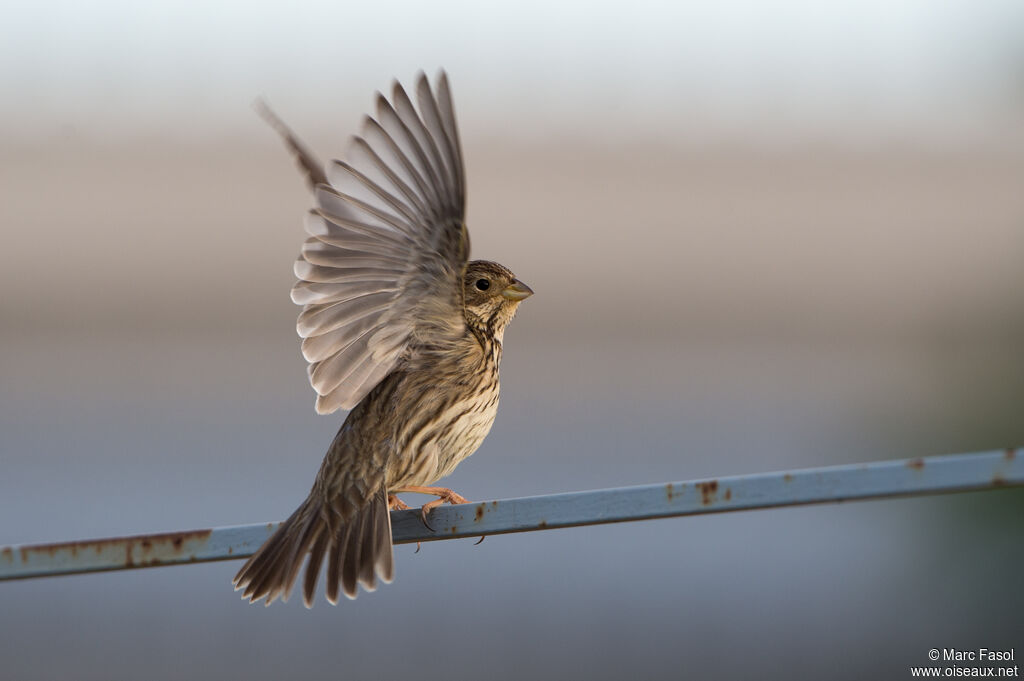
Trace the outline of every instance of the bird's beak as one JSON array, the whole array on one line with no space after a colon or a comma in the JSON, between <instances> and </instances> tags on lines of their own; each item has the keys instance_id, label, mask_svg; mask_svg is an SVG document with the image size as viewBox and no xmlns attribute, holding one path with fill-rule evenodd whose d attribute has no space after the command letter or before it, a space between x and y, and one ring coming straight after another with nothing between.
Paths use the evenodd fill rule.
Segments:
<instances>
[{"instance_id":1,"label":"bird's beak","mask_svg":"<svg viewBox=\"0 0 1024 681\"><path fill-rule=\"evenodd\" d=\"M502 296L513 301L520 301L530 296L534 293L530 287L518 280L513 280L512 284L511 284L502 291Z\"/></svg>"}]
</instances>

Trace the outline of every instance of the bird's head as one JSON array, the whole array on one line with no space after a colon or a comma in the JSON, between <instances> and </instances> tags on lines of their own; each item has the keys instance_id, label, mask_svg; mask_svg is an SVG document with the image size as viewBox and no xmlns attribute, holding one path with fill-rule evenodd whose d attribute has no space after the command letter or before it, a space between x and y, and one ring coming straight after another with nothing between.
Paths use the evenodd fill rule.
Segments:
<instances>
[{"instance_id":1,"label":"bird's head","mask_svg":"<svg viewBox=\"0 0 1024 681\"><path fill-rule=\"evenodd\" d=\"M487 331L501 342L504 330L514 316L519 303L534 293L529 286L518 280L512 272L500 264L489 261L478 260L468 263L464 277L465 307L467 322L477 330Z\"/></svg>"}]
</instances>

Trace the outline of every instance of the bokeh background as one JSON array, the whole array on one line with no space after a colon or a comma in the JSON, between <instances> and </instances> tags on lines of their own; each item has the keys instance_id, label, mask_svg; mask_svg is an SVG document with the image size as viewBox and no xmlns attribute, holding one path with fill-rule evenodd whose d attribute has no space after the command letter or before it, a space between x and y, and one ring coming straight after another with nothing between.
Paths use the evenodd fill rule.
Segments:
<instances>
[{"instance_id":1,"label":"bokeh background","mask_svg":"<svg viewBox=\"0 0 1024 681\"><path fill-rule=\"evenodd\" d=\"M475 256L501 260L536 290L507 334L501 411L489 440L448 482L474 500L1024 445L1024 5L1007 1L592 3L211 3L157 2L4 3L0 48L0 545L281 520L304 497L341 416L314 416L288 294L309 196L281 144L249 107L261 95L326 158L340 154L377 88L444 66L452 79L469 171L469 217ZM340 605L249 607L229 588L236 562L0 584L0 679L210 678L906 678L932 647L1024 648L1024 496L1011 491L778 510L538 533L398 548L396 583Z\"/></svg>"}]
</instances>

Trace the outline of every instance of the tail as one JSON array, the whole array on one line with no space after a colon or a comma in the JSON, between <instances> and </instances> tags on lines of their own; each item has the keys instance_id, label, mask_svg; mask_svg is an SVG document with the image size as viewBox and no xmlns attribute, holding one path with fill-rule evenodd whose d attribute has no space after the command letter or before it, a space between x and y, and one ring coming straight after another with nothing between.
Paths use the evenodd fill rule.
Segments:
<instances>
[{"instance_id":1,"label":"tail","mask_svg":"<svg viewBox=\"0 0 1024 681\"><path fill-rule=\"evenodd\" d=\"M303 597L306 608L312 607L319 571L324 558L328 558L326 596L333 605L338 602L339 586L347 598L356 598L358 584L362 584L367 591L375 590L377 577L387 584L393 580L393 560L391 527L386 490L381 488L368 503L345 520L338 505L330 503L314 491L243 566L233 580L236 590L244 589L243 596L253 602L265 597L268 607L277 597L286 602L298 575L306 554L310 555L303 583Z\"/></svg>"}]
</instances>

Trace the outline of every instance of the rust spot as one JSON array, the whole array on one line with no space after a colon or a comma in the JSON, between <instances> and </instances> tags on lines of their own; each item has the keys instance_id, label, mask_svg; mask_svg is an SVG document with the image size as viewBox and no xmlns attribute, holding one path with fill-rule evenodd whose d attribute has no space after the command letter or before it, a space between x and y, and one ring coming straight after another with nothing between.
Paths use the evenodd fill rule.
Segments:
<instances>
[{"instance_id":1,"label":"rust spot","mask_svg":"<svg viewBox=\"0 0 1024 681\"><path fill-rule=\"evenodd\" d=\"M666 486L666 494L667 500L671 502L674 498L674 492L673 485L669 482Z\"/></svg>"},{"instance_id":2,"label":"rust spot","mask_svg":"<svg viewBox=\"0 0 1024 681\"><path fill-rule=\"evenodd\" d=\"M457 533L457 526L453 525L450 529L450 532L453 534Z\"/></svg>"},{"instance_id":3,"label":"rust spot","mask_svg":"<svg viewBox=\"0 0 1024 681\"><path fill-rule=\"evenodd\" d=\"M543 529L548 527L546 520L541 520L538 524L538 528Z\"/></svg>"},{"instance_id":4,"label":"rust spot","mask_svg":"<svg viewBox=\"0 0 1024 681\"><path fill-rule=\"evenodd\" d=\"M783 477L784 482L788 483L793 481L793 477L790 473L786 473Z\"/></svg>"},{"instance_id":5,"label":"rust spot","mask_svg":"<svg viewBox=\"0 0 1024 681\"><path fill-rule=\"evenodd\" d=\"M485 510L485 504L480 504L476 506L474 522L478 522L482 520L484 516Z\"/></svg>"},{"instance_id":6,"label":"rust spot","mask_svg":"<svg viewBox=\"0 0 1024 681\"><path fill-rule=\"evenodd\" d=\"M213 530L202 530L155 534L151 535L35 545L20 548L22 562L27 563L30 555L43 555L54 557L62 554L77 557L79 553L91 550L97 557L112 551L117 556L123 551L125 568L140 565L156 565L168 562L171 555L180 554L184 551L188 542L206 541ZM146 561L136 561L136 551L147 555Z\"/></svg>"},{"instance_id":7,"label":"rust spot","mask_svg":"<svg viewBox=\"0 0 1024 681\"><path fill-rule=\"evenodd\" d=\"M1007 483L1005 479L1002 475L997 473L993 476L992 481L993 486L999 487L1007 485Z\"/></svg>"},{"instance_id":8,"label":"rust spot","mask_svg":"<svg viewBox=\"0 0 1024 681\"><path fill-rule=\"evenodd\" d=\"M9 547L5 547L0 551L0 555L2 555L3 559L8 562L13 562L13 550Z\"/></svg>"},{"instance_id":9,"label":"rust spot","mask_svg":"<svg viewBox=\"0 0 1024 681\"><path fill-rule=\"evenodd\" d=\"M1006 448L1004 455L1007 460L1011 460L1015 459L1016 455L1016 448Z\"/></svg>"},{"instance_id":10,"label":"rust spot","mask_svg":"<svg viewBox=\"0 0 1024 681\"><path fill-rule=\"evenodd\" d=\"M703 505L709 505L713 502L718 490L718 480L713 480L711 481L697 483L696 487L700 490Z\"/></svg>"},{"instance_id":11,"label":"rust spot","mask_svg":"<svg viewBox=\"0 0 1024 681\"><path fill-rule=\"evenodd\" d=\"M925 463L923 459L919 458L914 459L910 460L905 464L910 469L919 471L924 469Z\"/></svg>"},{"instance_id":12,"label":"rust spot","mask_svg":"<svg viewBox=\"0 0 1024 681\"><path fill-rule=\"evenodd\" d=\"M731 488L727 488L724 493L724 500L728 501L731 500L732 496Z\"/></svg>"}]
</instances>

